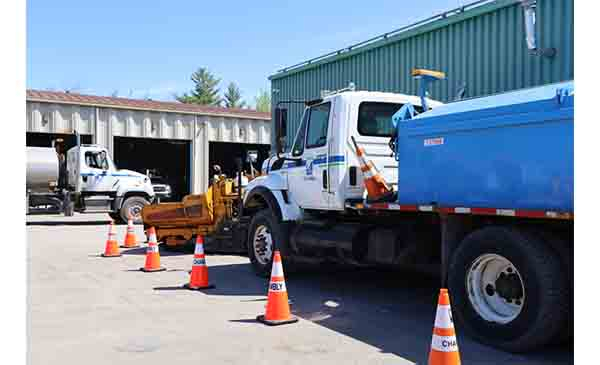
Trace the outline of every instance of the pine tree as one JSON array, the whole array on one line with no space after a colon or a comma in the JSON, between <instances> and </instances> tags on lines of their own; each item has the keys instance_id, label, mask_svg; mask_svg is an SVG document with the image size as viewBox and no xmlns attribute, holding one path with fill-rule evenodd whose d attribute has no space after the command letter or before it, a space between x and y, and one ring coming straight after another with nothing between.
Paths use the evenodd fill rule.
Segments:
<instances>
[{"instance_id":1,"label":"pine tree","mask_svg":"<svg viewBox=\"0 0 600 365\"><path fill-rule=\"evenodd\" d=\"M242 108L245 106L245 102L241 100L241 92L237 85L233 82L230 82L225 92L223 100L225 107L230 108Z\"/></svg>"},{"instance_id":2,"label":"pine tree","mask_svg":"<svg viewBox=\"0 0 600 365\"><path fill-rule=\"evenodd\" d=\"M218 106L221 102L221 98L219 96L219 90L217 86L221 80L215 77L208 69L201 67L191 75L191 80L194 82L195 86L193 90L180 96L176 96L177 100L183 103L192 103L197 104Z\"/></svg>"},{"instance_id":3,"label":"pine tree","mask_svg":"<svg viewBox=\"0 0 600 365\"><path fill-rule=\"evenodd\" d=\"M264 90L261 90L257 96L255 98L256 106L256 110L260 112L270 112L271 110L271 97L269 92Z\"/></svg>"}]
</instances>

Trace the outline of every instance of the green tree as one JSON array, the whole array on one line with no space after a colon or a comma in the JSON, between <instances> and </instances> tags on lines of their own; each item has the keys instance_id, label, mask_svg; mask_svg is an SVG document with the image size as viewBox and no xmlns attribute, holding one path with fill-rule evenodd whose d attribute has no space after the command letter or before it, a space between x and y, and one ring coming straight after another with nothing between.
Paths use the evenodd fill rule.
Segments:
<instances>
[{"instance_id":1,"label":"green tree","mask_svg":"<svg viewBox=\"0 0 600 365\"><path fill-rule=\"evenodd\" d=\"M245 107L246 102L242 101L241 92L238 86L234 82L230 82L225 92L223 100L225 107L230 108L241 108Z\"/></svg>"},{"instance_id":2,"label":"green tree","mask_svg":"<svg viewBox=\"0 0 600 365\"><path fill-rule=\"evenodd\" d=\"M219 95L219 90L217 86L221 80L215 77L208 69L201 67L191 75L191 80L194 82L195 86L193 90L180 96L176 96L177 100L183 103L193 103L197 104L218 106L221 102Z\"/></svg>"},{"instance_id":3,"label":"green tree","mask_svg":"<svg viewBox=\"0 0 600 365\"><path fill-rule=\"evenodd\" d=\"M271 96L269 92L265 90L261 90L255 98L256 106L256 110L260 112L270 112L271 110Z\"/></svg>"}]
</instances>

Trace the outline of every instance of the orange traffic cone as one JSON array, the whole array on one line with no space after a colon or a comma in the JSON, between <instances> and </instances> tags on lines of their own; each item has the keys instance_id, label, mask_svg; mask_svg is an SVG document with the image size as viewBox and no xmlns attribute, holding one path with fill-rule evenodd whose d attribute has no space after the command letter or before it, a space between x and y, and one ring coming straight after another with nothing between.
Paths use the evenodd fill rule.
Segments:
<instances>
[{"instance_id":1,"label":"orange traffic cone","mask_svg":"<svg viewBox=\"0 0 600 365\"><path fill-rule=\"evenodd\" d=\"M109 227L108 238L106 242L104 254L103 252L102 256L105 257L119 257L122 255L120 254L118 244L115 238L114 227L114 223L115 222L111 221Z\"/></svg>"},{"instance_id":2,"label":"orange traffic cone","mask_svg":"<svg viewBox=\"0 0 600 365\"><path fill-rule=\"evenodd\" d=\"M360 164L360 167L363 174L363 179L365 187L366 188L368 197L372 199L377 199L382 197L387 194L391 193L392 189L388 185L371 160L367 161L365 157L365 153L364 149L358 146L353 136L351 138L356 150L355 152Z\"/></svg>"},{"instance_id":3,"label":"orange traffic cone","mask_svg":"<svg viewBox=\"0 0 600 365\"><path fill-rule=\"evenodd\" d=\"M279 250L275 250L273 258L272 270L265 314L257 316L257 320L268 325L278 325L297 322L298 320L296 316L291 315L286 287L285 283L284 274L281 257Z\"/></svg>"},{"instance_id":4,"label":"orange traffic cone","mask_svg":"<svg viewBox=\"0 0 600 365\"><path fill-rule=\"evenodd\" d=\"M167 269L160 266L160 255L154 227L150 227L148 230L148 244L146 256L145 266L139 269L146 272L153 272L164 271Z\"/></svg>"},{"instance_id":5,"label":"orange traffic cone","mask_svg":"<svg viewBox=\"0 0 600 365\"><path fill-rule=\"evenodd\" d=\"M139 247L136 236L134 230L133 222L132 221L131 216L129 216L127 230L124 241L124 244L120 247L125 248L134 248Z\"/></svg>"},{"instance_id":6,"label":"orange traffic cone","mask_svg":"<svg viewBox=\"0 0 600 365\"><path fill-rule=\"evenodd\" d=\"M430 365L459 365L461 364L452 317L449 297L447 289L440 289L431 346L428 363Z\"/></svg>"},{"instance_id":7,"label":"orange traffic cone","mask_svg":"<svg viewBox=\"0 0 600 365\"><path fill-rule=\"evenodd\" d=\"M206 263L204 251L203 246L203 238L201 235L197 235L195 249L193 260L193 264L189 283L184 285L185 288L192 290L210 289L216 287L212 284L209 284L208 275L208 269Z\"/></svg>"}]
</instances>

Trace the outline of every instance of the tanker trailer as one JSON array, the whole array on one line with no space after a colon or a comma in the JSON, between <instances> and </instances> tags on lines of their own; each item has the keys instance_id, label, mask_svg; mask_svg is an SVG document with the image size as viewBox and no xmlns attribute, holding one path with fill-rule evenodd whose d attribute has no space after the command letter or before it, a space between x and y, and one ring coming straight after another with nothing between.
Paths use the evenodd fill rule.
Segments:
<instances>
[{"instance_id":1,"label":"tanker trailer","mask_svg":"<svg viewBox=\"0 0 600 365\"><path fill-rule=\"evenodd\" d=\"M64 205L65 201L63 192L60 190L65 186L60 186L59 182L64 182L61 173L64 177L64 162L60 164L60 158L54 148L48 147L27 147L26 189L27 205L28 213L34 211L59 212L64 211L68 207ZM69 211L67 215L72 215L72 211Z\"/></svg>"}]
</instances>

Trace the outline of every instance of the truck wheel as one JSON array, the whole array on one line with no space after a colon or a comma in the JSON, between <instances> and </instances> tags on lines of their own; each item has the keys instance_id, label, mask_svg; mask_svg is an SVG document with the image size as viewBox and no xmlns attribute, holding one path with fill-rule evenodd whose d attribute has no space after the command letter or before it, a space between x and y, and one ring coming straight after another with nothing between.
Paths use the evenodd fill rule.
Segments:
<instances>
[{"instance_id":1,"label":"truck wheel","mask_svg":"<svg viewBox=\"0 0 600 365\"><path fill-rule=\"evenodd\" d=\"M119 212L121 218L124 222L128 222L128 217L131 215L133 223L136 224L142 223L142 217L141 212L143 207L150 204L145 198L138 196L133 196L126 199L123 203Z\"/></svg>"},{"instance_id":2,"label":"truck wheel","mask_svg":"<svg viewBox=\"0 0 600 365\"><path fill-rule=\"evenodd\" d=\"M289 233L286 224L282 224L277 217L276 218L270 210L260 210L252 219L248 232L248 255L254 270L257 275L263 277L269 277L271 272L273 253L275 249L280 249L288 247ZM285 257L285 248L281 251L282 257ZM290 271L285 266L283 271Z\"/></svg>"},{"instance_id":3,"label":"truck wheel","mask_svg":"<svg viewBox=\"0 0 600 365\"><path fill-rule=\"evenodd\" d=\"M459 330L463 329L482 342L512 352L522 352L539 347L551 341L561 329L568 311L568 285L559 256L549 247L533 235L515 229L500 227L486 227L472 233L466 237L454 253L448 275L448 284L452 301L452 306Z\"/></svg>"},{"instance_id":4,"label":"truck wheel","mask_svg":"<svg viewBox=\"0 0 600 365\"><path fill-rule=\"evenodd\" d=\"M568 296L568 314L565 318L564 325L555 338L551 343L554 344L560 344L574 340L573 339L574 334L573 313L574 305L573 300L574 296L573 279L574 273L573 268L574 262L572 241L569 245L561 238L557 235L546 231L535 231L534 233L538 235L540 239L547 243L557 252L562 261L564 275L568 282Z\"/></svg>"}]
</instances>

